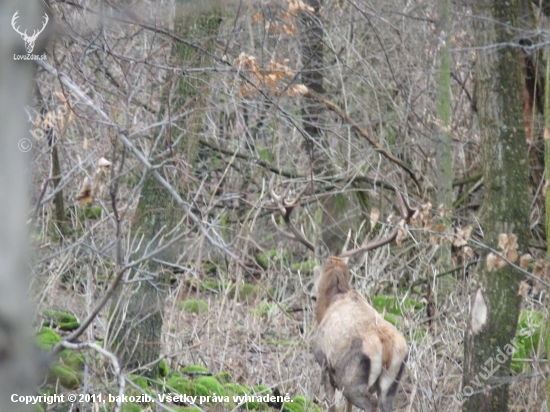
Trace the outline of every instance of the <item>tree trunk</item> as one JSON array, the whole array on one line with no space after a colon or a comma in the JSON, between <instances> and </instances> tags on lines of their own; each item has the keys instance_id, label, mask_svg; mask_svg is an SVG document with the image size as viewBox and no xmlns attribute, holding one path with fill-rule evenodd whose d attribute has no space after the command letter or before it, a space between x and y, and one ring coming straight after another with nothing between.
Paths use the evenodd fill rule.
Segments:
<instances>
[{"instance_id":1,"label":"tree trunk","mask_svg":"<svg viewBox=\"0 0 550 412\"><path fill-rule=\"evenodd\" d=\"M36 411L34 406L12 401L11 396L15 394L22 396L36 395L36 386L40 378L37 351L33 343L31 327L32 307L28 299L28 234L26 225L28 205L27 193L28 175L27 155L23 153L33 142L29 126L26 122L23 108L28 102L33 87L34 62L13 59L14 54L26 54L23 41L8 23L17 9L28 22L40 21L38 9L33 2L22 2L9 0L0 2L0 17L4 24L0 25L0 57L0 142L2 142L0 153L0 411Z\"/></svg>"},{"instance_id":2,"label":"tree trunk","mask_svg":"<svg viewBox=\"0 0 550 412\"><path fill-rule=\"evenodd\" d=\"M451 211L453 203L453 195L452 182L453 176L451 122L451 92L450 83L451 59L449 43L451 39L450 33L451 29L451 0L438 0L438 15L439 19L436 27L439 54L438 99L438 133L436 144L437 206L443 206L443 221L447 234L451 229ZM443 272L449 270L451 265L451 245L443 242L440 247L440 266ZM437 296L446 296L453 289L453 277L445 276L438 280Z\"/></svg>"},{"instance_id":3,"label":"tree trunk","mask_svg":"<svg viewBox=\"0 0 550 412\"><path fill-rule=\"evenodd\" d=\"M522 83L519 52L517 48L505 46L514 42L516 24L521 8L518 0L483 0L474 4L476 44L479 48L476 53L476 79L477 101L484 169L485 197L484 201L485 243L498 251L498 236L503 233L518 235L519 255L525 251L529 235L529 200L527 166L527 155L521 107L521 93ZM501 380L508 378L512 351L521 301L518 290L522 276L509 266L489 272L484 260L477 289L473 295L468 329L465 338L465 354L463 384L463 410L468 412L491 411L506 411L508 402L508 385Z\"/></svg>"},{"instance_id":4,"label":"tree trunk","mask_svg":"<svg viewBox=\"0 0 550 412\"><path fill-rule=\"evenodd\" d=\"M153 276L151 279L138 281L128 285L111 307L110 344L126 369L132 369L145 365L149 365L145 374L154 375L160 354L164 304L169 284L170 273L154 260L150 260L145 268L148 275L134 274L134 279ZM174 206L170 195L150 173L145 180L132 226L132 235L141 240L141 248L135 253L133 258L137 258L156 249L166 233L170 232L183 219L183 210ZM200 42L202 48L212 48L221 20L220 3L214 2L195 4L181 1L176 1L176 11L175 34L192 42ZM192 79L184 77L177 80L175 99L169 103L167 99L164 107L170 107L173 116L192 100L196 108L192 115L182 120L181 129L188 132L177 148L177 152L186 154L188 163L194 163L202 120L203 99L197 89L206 83L207 78L199 79L200 74L194 74ZM192 47L181 43L175 43L172 48L172 57L185 66L199 67L212 64L211 60ZM175 261L181 252L175 244L154 257L171 263ZM164 97L169 100L172 92L168 89ZM168 145L172 143L171 135L166 141ZM167 110L163 110L161 117L165 116ZM173 164L166 165L174 168Z\"/></svg>"},{"instance_id":5,"label":"tree trunk","mask_svg":"<svg viewBox=\"0 0 550 412\"><path fill-rule=\"evenodd\" d=\"M307 0L306 2L315 12L304 11L302 17L302 27L303 31L301 39L302 61L302 82L307 88L319 94L324 94L323 78L324 56L324 30L320 14L321 1L317 0ZM349 229L360 226L350 210L355 205L361 205L355 210L368 207L368 197L362 193L358 192L359 201L354 195L339 194L323 198L320 202L322 211L321 223L322 229L321 236L323 241L332 253L340 253ZM319 148L328 146L323 130L322 124L326 116L326 110L322 103L314 99L306 99L302 108L302 126L307 135L303 146L309 158L313 173L318 176L323 175L331 175L334 169L331 165L331 159Z\"/></svg>"},{"instance_id":6,"label":"tree trunk","mask_svg":"<svg viewBox=\"0 0 550 412\"><path fill-rule=\"evenodd\" d=\"M550 58L547 58L546 66L544 114L544 153L546 189L545 202L545 216L547 247L547 258L550 259L550 191L547 183L550 182ZM547 359L550 353L550 315L548 315L546 326L545 344ZM547 404L550 404L550 376L547 376Z\"/></svg>"}]
</instances>

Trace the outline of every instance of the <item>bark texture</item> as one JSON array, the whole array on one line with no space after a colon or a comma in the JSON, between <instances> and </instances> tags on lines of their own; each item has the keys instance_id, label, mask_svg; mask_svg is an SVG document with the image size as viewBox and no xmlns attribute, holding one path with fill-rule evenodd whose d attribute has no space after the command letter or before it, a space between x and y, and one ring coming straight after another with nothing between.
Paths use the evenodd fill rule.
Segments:
<instances>
[{"instance_id":1,"label":"bark texture","mask_svg":"<svg viewBox=\"0 0 550 412\"><path fill-rule=\"evenodd\" d=\"M507 46L515 41L515 28L521 9L519 0L486 0L474 3L476 44L480 48L476 53L476 81L478 112L484 169L485 194L484 203L485 243L498 250L498 236L503 233L518 235L519 255L525 251L529 234L529 201L525 131L523 124L521 95L522 81L519 49ZM509 377L511 356L501 362L496 358L515 337L521 298L518 294L519 283L523 278L518 272L508 266L502 269L489 272L484 264L479 283L472 303L469 325L465 338L465 355L463 385L464 402L463 410L468 412L491 411L506 411L508 403L508 386L504 381ZM485 316L483 309L486 305L487 311Z\"/></svg>"},{"instance_id":2,"label":"bark texture","mask_svg":"<svg viewBox=\"0 0 550 412\"><path fill-rule=\"evenodd\" d=\"M160 354L164 304L171 273L157 261L175 262L183 252L177 244L165 249L148 261L141 271L132 274L132 279L139 281L127 284L111 308L110 338L112 347L127 370L149 365L143 373L154 376ZM183 210L174 203L170 195L150 173L145 180L132 226L132 235L142 243L132 258L138 259L155 249L178 234L181 229L173 230L183 220ZM214 1L198 4L181 1L176 1L175 31L178 36L198 45L200 49L176 41L172 48L172 57L184 67L200 67L213 63L203 51L212 49L221 20L221 3ZM175 150L174 163L165 161L165 173L169 176L172 170L182 166L177 160L180 156L187 164L194 164L196 157L202 122L205 92L201 94L201 88L209 83L199 73L179 78L167 85L164 108L160 117L177 115L181 111L194 107L190 115L185 117L174 130L187 130ZM156 147L159 152L172 144L175 137L169 132L163 144ZM175 187L180 187L179 182L174 182Z\"/></svg>"}]
</instances>

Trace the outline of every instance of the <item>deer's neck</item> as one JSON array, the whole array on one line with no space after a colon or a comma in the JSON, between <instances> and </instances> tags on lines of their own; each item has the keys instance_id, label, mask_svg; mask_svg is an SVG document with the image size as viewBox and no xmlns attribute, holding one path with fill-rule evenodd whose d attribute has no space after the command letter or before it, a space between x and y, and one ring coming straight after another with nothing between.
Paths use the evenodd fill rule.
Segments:
<instances>
[{"instance_id":1,"label":"deer's neck","mask_svg":"<svg viewBox=\"0 0 550 412\"><path fill-rule=\"evenodd\" d=\"M347 268L344 263L340 261L336 261L328 264L323 270L322 277L319 286L317 303L316 308L316 317L317 323L321 322L327 310L334 300L351 290L349 279L349 273Z\"/></svg>"}]
</instances>

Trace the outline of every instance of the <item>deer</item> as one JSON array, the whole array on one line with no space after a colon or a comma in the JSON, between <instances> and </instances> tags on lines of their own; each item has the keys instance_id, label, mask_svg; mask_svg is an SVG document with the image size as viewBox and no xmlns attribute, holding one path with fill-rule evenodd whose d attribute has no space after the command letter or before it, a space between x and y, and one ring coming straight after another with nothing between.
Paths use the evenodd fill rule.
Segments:
<instances>
[{"instance_id":1,"label":"deer","mask_svg":"<svg viewBox=\"0 0 550 412\"><path fill-rule=\"evenodd\" d=\"M395 188L401 211L402 219L395 229L386 236L370 242L364 241L360 247L346 252L347 240L343 252L337 256L330 256L328 249L322 241L313 244L293 225L290 216L307 187L294 200L286 201L286 193L280 196L270 187L271 195L290 233L280 228L272 214L272 218L277 230L287 237L302 244L315 253L318 264L314 269L314 281L313 294L318 297L315 309L316 327L312 342L313 353L322 370L321 381L325 388L325 397L329 407L329 412L335 412L334 397L336 388L341 391L346 401L346 411L351 412L353 405L366 412L372 412L378 406L382 412L392 412L394 398L408 358L408 346L404 337L395 326L384 319L357 290L353 289L350 283L349 270L361 264L367 251L380 247L393 241L402 233L416 211L409 206L399 191ZM371 396L375 391L377 395L377 403Z\"/></svg>"}]
</instances>

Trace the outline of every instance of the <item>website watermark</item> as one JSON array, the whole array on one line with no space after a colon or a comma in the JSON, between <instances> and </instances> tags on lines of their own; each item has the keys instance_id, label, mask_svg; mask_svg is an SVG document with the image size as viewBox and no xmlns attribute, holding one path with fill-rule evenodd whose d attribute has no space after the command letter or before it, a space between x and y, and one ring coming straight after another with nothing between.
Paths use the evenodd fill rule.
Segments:
<instances>
[{"instance_id":1,"label":"website watermark","mask_svg":"<svg viewBox=\"0 0 550 412\"><path fill-rule=\"evenodd\" d=\"M495 374L505 362L513 358L513 354L519 347L518 338L525 338L533 336L537 330L534 326L528 325L528 327L521 329L511 341L502 348L497 348L497 353L495 357L491 357L485 361L482 370L476 374L474 378L470 380L470 385L463 386L461 393L452 395L453 400L461 406L474 394L485 386L485 382Z\"/></svg>"},{"instance_id":2,"label":"website watermark","mask_svg":"<svg viewBox=\"0 0 550 412\"><path fill-rule=\"evenodd\" d=\"M58 92L53 93L61 103L53 110L49 111L44 117L45 118L39 117L35 122L35 127L30 129L29 132L34 139L34 140L39 141L43 139L49 131L55 128L62 129L71 122L71 117L66 121L67 117L71 112L73 107L80 102L80 98L72 92L65 96ZM23 138L19 140L18 145L19 150L23 152L28 152L32 149L33 141L28 138ZM81 92L85 95L90 90L88 89Z\"/></svg>"},{"instance_id":3,"label":"website watermark","mask_svg":"<svg viewBox=\"0 0 550 412\"><path fill-rule=\"evenodd\" d=\"M34 49L35 43L38 37L43 31L49 21L48 15L44 12L44 19L43 24L41 29L37 30L38 29L33 30L33 35L28 35L26 30L22 32L17 24L17 19L19 18L18 9L14 14L11 21L12 27L22 38L25 43L25 48L28 54L22 55L14 54L14 60L46 60L46 55L44 54L40 55L32 54Z\"/></svg>"}]
</instances>

